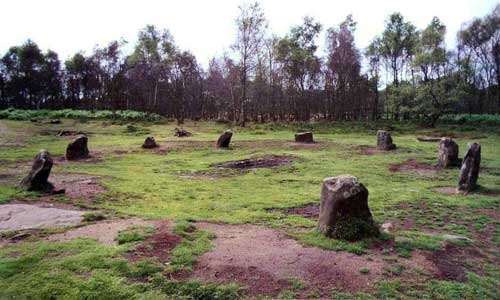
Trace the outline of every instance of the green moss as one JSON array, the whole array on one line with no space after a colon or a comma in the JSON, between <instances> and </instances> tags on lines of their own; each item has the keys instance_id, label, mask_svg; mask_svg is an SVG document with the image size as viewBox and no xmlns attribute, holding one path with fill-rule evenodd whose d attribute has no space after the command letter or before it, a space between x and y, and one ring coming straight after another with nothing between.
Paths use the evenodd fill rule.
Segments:
<instances>
[{"instance_id":1,"label":"green moss","mask_svg":"<svg viewBox=\"0 0 500 300\"><path fill-rule=\"evenodd\" d=\"M370 191L369 206L378 225L394 218L404 222L409 217L413 222L409 231L396 231L394 248L400 256L409 257L414 249L438 251L443 236L425 233L433 231L471 237L478 233L485 234L492 243L500 244L500 229L488 212L499 208L500 198L487 193L498 189L500 172L500 129L491 127L472 126L466 131L455 125L442 125L434 129L421 129L410 123L367 122L295 124L250 124L245 128L234 127L233 149L228 151L215 150L213 143L230 124L211 122L187 122L184 126L194 136L179 140L171 135L176 125L172 123L135 122L127 117L97 121L96 117L71 117L70 112L65 115L38 115L43 122L35 123L0 119L3 132L0 156L0 174L11 174L0 185L0 204L16 199L38 200L41 195L22 192L8 181L19 181L24 174L12 173L21 166L28 168L35 154L42 148L48 149L54 156L62 156L70 138L54 136L60 130L79 130L90 134L89 146L91 153L99 153L99 160L93 164L72 162L54 165L53 173L80 173L101 176L100 182L107 191L97 196L92 207L107 214L113 214L165 219L259 224L285 229L302 244L358 254L371 253L370 239L350 242L325 237L313 229L317 223L316 218L282 213L275 209L294 207L319 202L321 179L345 173L357 176ZM235 290L195 283L174 282L168 284L169 294L162 290L163 284L153 285L165 268L152 262L132 263L120 258L129 245L105 247L92 241L85 240L66 243L24 243L0 249L0 298L35 298L42 294L46 299L78 299L85 289L90 299L97 286L123 290L116 297L176 299L175 287L181 288L180 299L213 299L214 295L234 296ZM437 136L455 135L461 150L471 140L480 140L483 150L482 171L479 180L482 189L468 195L444 195L432 189L437 186L456 186L457 169L446 169L431 177L402 172L389 172L389 166L414 158L418 161L433 163L436 158L436 144L416 142L415 136ZM413 287L406 281L387 281L378 284L373 298L388 299L438 299L462 297L466 299L494 299L499 274L489 273L481 277L470 275L464 283L436 281ZM167 271L190 270L198 256L211 249L213 236L207 232L185 230L193 224L178 223L176 230L184 239L172 252L171 266L166 267ZM291 165L269 169L264 168L239 172L212 168L211 164L269 154L298 156ZM358 146L374 146L376 130L392 125L393 138L402 151L364 155ZM317 143L309 148L293 145L293 134L300 129L313 129ZM143 132L149 132L161 144L169 143L165 154L140 148L145 138ZM145 234L130 234L124 241L143 240ZM53 117L61 118L62 124L54 126L43 121ZM480 249L497 256L495 247L485 244ZM125 129L128 124L144 129L128 134ZM392 243L387 243L385 253L393 255ZM338 237L345 238L354 235L348 226L347 234ZM58 201L74 203L71 199L59 197ZM187 174L207 174L215 176L184 176ZM382 235L377 241L386 239L388 235ZM498 228L491 234L491 225Z\"/></svg>"},{"instance_id":2,"label":"green moss","mask_svg":"<svg viewBox=\"0 0 500 300\"><path fill-rule=\"evenodd\" d=\"M211 241L215 236L209 232L196 230L194 224L186 221L178 221L174 229L174 233L178 234L184 239L171 251L170 258L170 263L167 268L167 272L191 271L197 257L212 249L212 243Z\"/></svg>"},{"instance_id":3,"label":"green moss","mask_svg":"<svg viewBox=\"0 0 500 300\"><path fill-rule=\"evenodd\" d=\"M93 211L91 212L87 212L82 215L83 219L88 222L100 221L106 219L106 215L102 212L97 211Z\"/></svg>"},{"instance_id":4,"label":"green moss","mask_svg":"<svg viewBox=\"0 0 500 300\"><path fill-rule=\"evenodd\" d=\"M347 251L359 255L366 253L370 241L366 240L355 242L351 242L329 238L322 234L317 230L315 229L310 231L304 232L295 232L289 233L292 237L296 238L301 244L319 247L324 249L340 251Z\"/></svg>"},{"instance_id":5,"label":"green moss","mask_svg":"<svg viewBox=\"0 0 500 300\"><path fill-rule=\"evenodd\" d=\"M133 226L119 232L116 238L116 239L119 244L123 244L133 242L142 241L151 236L153 233L155 229L153 226Z\"/></svg>"},{"instance_id":6,"label":"green moss","mask_svg":"<svg viewBox=\"0 0 500 300\"><path fill-rule=\"evenodd\" d=\"M344 240L349 241L354 241L359 240L370 237L377 237L380 233L377 226L371 222L357 218L347 217L338 218L334 228L332 229L331 236L336 239Z\"/></svg>"}]
</instances>

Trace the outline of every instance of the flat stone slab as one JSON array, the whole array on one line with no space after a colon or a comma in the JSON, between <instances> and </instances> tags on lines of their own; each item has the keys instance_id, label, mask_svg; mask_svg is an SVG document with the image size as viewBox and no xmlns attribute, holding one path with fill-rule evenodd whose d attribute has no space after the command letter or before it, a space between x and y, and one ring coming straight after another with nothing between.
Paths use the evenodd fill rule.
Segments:
<instances>
[{"instance_id":1,"label":"flat stone slab","mask_svg":"<svg viewBox=\"0 0 500 300\"><path fill-rule=\"evenodd\" d=\"M55 208L38 207L38 206L26 204L7 204L3 205L0 205L0 232L37 228L58 227L63 227L79 224L83 219L82 215L85 211L70 210Z\"/></svg>"}]
</instances>

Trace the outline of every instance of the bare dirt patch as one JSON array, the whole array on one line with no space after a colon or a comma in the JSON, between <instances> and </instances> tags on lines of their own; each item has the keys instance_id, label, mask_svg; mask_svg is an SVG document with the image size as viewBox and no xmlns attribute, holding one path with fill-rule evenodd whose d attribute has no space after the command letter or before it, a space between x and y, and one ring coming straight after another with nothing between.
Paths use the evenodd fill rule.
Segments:
<instances>
[{"instance_id":1,"label":"bare dirt patch","mask_svg":"<svg viewBox=\"0 0 500 300\"><path fill-rule=\"evenodd\" d=\"M180 243L181 237L171 232L171 224L166 221L161 221L156 224L156 229L153 235L144 240L143 242L136 246L134 250L123 255L130 261L138 261L147 258L156 258L159 262L164 263L168 261L170 255L170 251L176 247L176 245Z\"/></svg>"},{"instance_id":2,"label":"bare dirt patch","mask_svg":"<svg viewBox=\"0 0 500 300\"><path fill-rule=\"evenodd\" d=\"M235 161L231 161L213 164L211 165L212 167L223 168L242 169L265 168L269 168L282 166L287 165L292 163L296 158L291 156L277 155L267 155L269 156L258 157L247 159Z\"/></svg>"},{"instance_id":3,"label":"bare dirt patch","mask_svg":"<svg viewBox=\"0 0 500 300\"><path fill-rule=\"evenodd\" d=\"M348 147L350 151L353 150L357 152L362 155L372 155L380 153L412 153L413 151L414 150L403 148L399 148L399 147L394 150L385 150L379 149L375 146L363 145L357 145L352 147Z\"/></svg>"},{"instance_id":4,"label":"bare dirt patch","mask_svg":"<svg viewBox=\"0 0 500 300\"><path fill-rule=\"evenodd\" d=\"M463 282L466 280L466 272L467 268L466 264L477 260L477 258L482 257L480 252L473 248L462 248L447 242L446 244L441 250L433 252L427 253L427 258L434 263L437 269L439 278L446 280L451 280Z\"/></svg>"},{"instance_id":5,"label":"bare dirt patch","mask_svg":"<svg viewBox=\"0 0 500 300\"><path fill-rule=\"evenodd\" d=\"M56 157L54 160L54 165L70 164L77 163L98 163L103 161L104 159L104 153L95 151L91 151L91 153L89 157L76 160L74 160L68 161L65 156Z\"/></svg>"},{"instance_id":6,"label":"bare dirt patch","mask_svg":"<svg viewBox=\"0 0 500 300\"><path fill-rule=\"evenodd\" d=\"M500 189L493 188L487 188L481 187L468 193L459 191L458 192L457 187L449 186L442 186L440 187L436 187L432 188L432 190L443 194L450 195L458 195L477 194L495 197L500 195Z\"/></svg>"},{"instance_id":7,"label":"bare dirt patch","mask_svg":"<svg viewBox=\"0 0 500 300\"><path fill-rule=\"evenodd\" d=\"M87 135L87 133L81 131L67 130L61 130L55 135L60 136L72 136L83 135Z\"/></svg>"},{"instance_id":8,"label":"bare dirt patch","mask_svg":"<svg viewBox=\"0 0 500 300\"><path fill-rule=\"evenodd\" d=\"M34 205L24 204L6 204L4 205L0 205L0 232L5 231L15 231L36 228L63 227L79 224L82 220L83 211L63 209L50 207L42 207Z\"/></svg>"},{"instance_id":9,"label":"bare dirt patch","mask_svg":"<svg viewBox=\"0 0 500 300\"><path fill-rule=\"evenodd\" d=\"M443 186L439 187L436 187L432 188L432 190L443 194L450 195L456 195L458 194L457 187L447 186Z\"/></svg>"},{"instance_id":10,"label":"bare dirt patch","mask_svg":"<svg viewBox=\"0 0 500 300\"><path fill-rule=\"evenodd\" d=\"M310 205L305 205L296 207L281 209L272 209L272 211L280 212L285 214L298 215L299 215L306 218L313 219L317 219L319 216L320 209L320 205L318 204L308 204Z\"/></svg>"},{"instance_id":11,"label":"bare dirt patch","mask_svg":"<svg viewBox=\"0 0 500 300\"><path fill-rule=\"evenodd\" d=\"M64 189L67 197L71 199L90 199L94 196L101 193L106 192L105 188L100 185L97 181L102 178L100 176L96 176L84 174L64 173L52 174L49 179L54 185L56 189Z\"/></svg>"},{"instance_id":12,"label":"bare dirt patch","mask_svg":"<svg viewBox=\"0 0 500 300\"><path fill-rule=\"evenodd\" d=\"M305 289L299 292L301 297L305 297L312 292L316 292L323 296L330 296L332 288L352 292L367 291L371 289L375 281L382 276L383 261L378 259L370 260L350 253L329 251L316 248L303 247L294 240L286 237L275 230L253 225L228 225L204 223L197 223L200 229L216 233L215 249L201 256L191 277L201 280L222 283L236 282L248 286L248 294L253 296L261 294L273 297L290 286L290 279L297 279L306 284ZM365 267L371 270L369 274L361 275L358 270Z\"/></svg>"},{"instance_id":13,"label":"bare dirt patch","mask_svg":"<svg viewBox=\"0 0 500 300\"><path fill-rule=\"evenodd\" d=\"M415 173L419 175L424 176L434 175L442 171L442 170L434 166L419 162L415 158L411 158L399 164L391 164L389 167L389 171L394 172L406 172Z\"/></svg>"},{"instance_id":14,"label":"bare dirt patch","mask_svg":"<svg viewBox=\"0 0 500 300\"><path fill-rule=\"evenodd\" d=\"M417 141L422 142L439 142L441 139L441 137L416 137Z\"/></svg>"},{"instance_id":15,"label":"bare dirt patch","mask_svg":"<svg viewBox=\"0 0 500 300\"><path fill-rule=\"evenodd\" d=\"M254 141L234 141L235 147L237 149L241 148L244 149L273 149L296 150L317 150L326 149L338 146L338 144L333 142L327 141L316 141L313 143L298 143L290 141L276 140L256 140Z\"/></svg>"},{"instance_id":16,"label":"bare dirt patch","mask_svg":"<svg viewBox=\"0 0 500 300\"><path fill-rule=\"evenodd\" d=\"M62 233L52 235L47 238L50 241L66 241L78 238L90 238L107 245L117 245L115 239L119 231L123 230L131 226L136 226L153 225L154 221L147 221L137 218L131 218L127 219L122 219L105 221L72 229Z\"/></svg>"}]
</instances>

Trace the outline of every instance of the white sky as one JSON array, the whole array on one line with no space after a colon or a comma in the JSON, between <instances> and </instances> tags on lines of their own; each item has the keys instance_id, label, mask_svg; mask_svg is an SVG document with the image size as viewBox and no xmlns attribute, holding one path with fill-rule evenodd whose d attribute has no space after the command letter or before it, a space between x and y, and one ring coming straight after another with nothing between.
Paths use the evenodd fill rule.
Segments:
<instances>
[{"instance_id":1,"label":"white sky","mask_svg":"<svg viewBox=\"0 0 500 300\"><path fill-rule=\"evenodd\" d=\"M123 38L133 44L136 40L137 32L147 24L153 24L160 28L166 28L171 31L179 47L193 52L201 64L206 66L209 58L223 53L234 41L235 33L234 20L238 13L239 0L143 0L139 1L121 0L1 0L0 4L0 55L4 54L10 46L21 44L30 37L44 50L49 48L57 52L63 60L78 51L90 52L98 43L102 47L112 40ZM328 0L260 0L270 24L270 30L278 35L285 35L291 26L300 23L303 16L308 15L321 22L325 28L337 25L351 12L358 23L356 38L357 47L364 48L373 37L381 33L384 27L384 21L391 12L399 11L419 28L425 27L433 16L438 16L447 26L447 46L454 46L456 33L462 24L474 17L486 15L499 0ZM319 44L323 45L324 30Z\"/></svg>"}]
</instances>

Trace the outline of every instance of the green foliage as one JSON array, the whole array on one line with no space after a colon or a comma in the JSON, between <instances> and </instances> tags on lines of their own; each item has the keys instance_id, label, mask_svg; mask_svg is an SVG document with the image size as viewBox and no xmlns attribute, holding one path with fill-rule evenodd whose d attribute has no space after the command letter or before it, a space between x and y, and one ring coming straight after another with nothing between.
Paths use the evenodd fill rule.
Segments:
<instances>
[{"instance_id":1,"label":"green foliage","mask_svg":"<svg viewBox=\"0 0 500 300\"><path fill-rule=\"evenodd\" d=\"M163 267L147 259L131 264L119 257L127 248L106 246L92 240L78 239L68 242L50 242L22 243L11 246L0 248L0 299L68 299L139 300L143 299L194 300L230 300L237 299L243 288L233 285L223 286L212 284L205 284L194 281L170 281L160 273ZM151 278L142 284L133 283L138 279Z\"/></svg>"},{"instance_id":2,"label":"green foliage","mask_svg":"<svg viewBox=\"0 0 500 300\"><path fill-rule=\"evenodd\" d=\"M218 286L214 284L205 284L195 281L170 281L160 280L157 284L158 288L164 293L174 299L191 300L231 300L238 299L239 295L244 289L236 285Z\"/></svg>"},{"instance_id":3,"label":"green foliage","mask_svg":"<svg viewBox=\"0 0 500 300\"><path fill-rule=\"evenodd\" d=\"M441 245L442 238L437 235L433 235L421 232L413 231L402 231L398 232L398 236L395 241L395 247L401 257L409 257L411 254L411 250L418 249L436 251L440 249Z\"/></svg>"},{"instance_id":4,"label":"green foliage","mask_svg":"<svg viewBox=\"0 0 500 300\"><path fill-rule=\"evenodd\" d=\"M197 257L212 249L212 243L211 241L214 237L214 235L208 232L196 230L194 224L186 221L178 221L174 229L174 233L178 234L183 237L182 242L175 247L171 252L170 263L167 269L169 272L186 271L191 271Z\"/></svg>"},{"instance_id":5,"label":"green foliage","mask_svg":"<svg viewBox=\"0 0 500 300\"><path fill-rule=\"evenodd\" d=\"M337 221L332 231L332 238L348 241L355 241L370 237L377 237L380 233L377 226L371 222L356 218L352 218L340 217Z\"/></svg>"},{"instance_id":6,"label":"green foliage","mask_svg":"<svg viewBox=\"0 0 500 300\"><path fill-rule=\"evenodd\" d=\"M106 120L129 121L144 121L153 122L160 121L162 118L158 114L141 112L128 110L119 110L115 111L103 110L93 112L86 110L74 110L70 109L58 110L23 110L10 108L5 110L0 110L0 119L18 120L27 121L34 119L48 119L59 118L87 120Z\"/></svg>"},{"instance_id":7,"label":"green foliage","mask_svg":"<svg viewBox=\"0 0 500 300\"><path fill-rule=\"evenodd\" d=\"M141 260L130 267L130 269L129 276L135 278L146 278L155 274L162 271L164 267L159 265L151 259L148 258L146 259Z\"/></svg>"},{"instance_id":8,"label":"green foliage","mask_svg":"<svg viewBox=\"0 0 500 300\"><path fill-rule=\"evenodd\" d=\"M106 215L104 213L97 211L92 211L90 212L85 212L82 216L84 220L84 221L91 222L100 221L106 219Z\"/></svg>"},{"instance_id":9,"label":"green foliage","mask_svg":"<svg viewBox=\"0 0 500 300\"><path fill-rule=\"evenodd\" d=\"M456 124L463 125L461 124L482 125L500 125L500 115L486 114L480 115L482 114L447 114L440 117L439 122L447 124Z\"/></svg>"},{"instance_id":10,"label":"green foliage","mask_svg":"<svg viewBox=\"0 0 500 300\"><path fill-rule=\"evenodd\" d=\"M356 242L349 242L341 240L329 238L322 234L317 230L315 229L310 231L304 232L298 232L290 233L291 236L295 238L301 243L306 245L310 245L330 250L343 251L347 251L359 255L366 253L367 248L369 244L369 240L365 240Z\"/></svg>"},{"instance_id":11,"label":"green foliage","mask_svg":"<svg viewBox=\"0 0 500 300\"><path fill-rule=\"evenodd\" d=\"M297 299L297 294L295 292L291 291L282 291L284 292L280 292L278 296L278 299Z\"/></svg>"}]
</instances>

